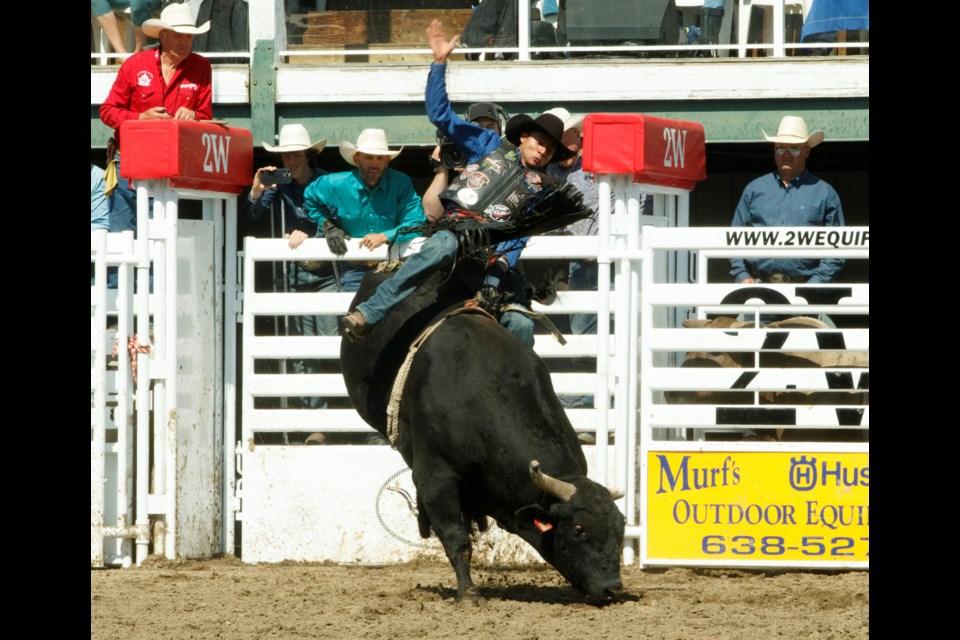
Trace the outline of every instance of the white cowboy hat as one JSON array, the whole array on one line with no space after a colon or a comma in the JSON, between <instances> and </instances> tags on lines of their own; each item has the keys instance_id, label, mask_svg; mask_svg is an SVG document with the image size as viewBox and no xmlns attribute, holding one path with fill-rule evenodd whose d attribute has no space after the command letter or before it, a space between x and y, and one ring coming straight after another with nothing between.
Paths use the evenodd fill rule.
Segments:
<instances>
[{"instance_id":1,"label":"white cowboy hat","mask_svg":"<svg viewBox=\"0 0 960 640\"><path fill-rule=\"evenodd\" d=\"M821 131L817 131L812 134L808 134L808 129L806 124L802 117L794 116L784 116L780 123L778 131L776 136L768 136L762 128L761 131L767 141L776 143L795 144L805 144L812 149L824 140L825 134Z\"/></svg>"},{"instance_id":2,"label":"white cowboy hat","mask_svg":"<svg viewBox=\"0 0 960 640\"><path fill-rule=\"evenodd\" d=\"M574 128L582 132L582 126L584 115L572 116L565 108L557 107L546 111L545 113L553 114L562 120L564 124L564 131Z\"/></svg>"},{"instance_id":3,"label":"white cowboy hat","mask_svg":"<svg viewBox=\"0 0 960 640\"><path fill-rule=\"evenodd\" d=\"M403 147L398 150L394 151L389 150L384 130L380 129L365 129L359 135L356 146L349 142L345 141L340 143L339 147L341 155L350 165L357 166L354 160L354 155L359 152L366 153L372 155L387 155L392 159L398 156Z\"/></svg>"},{"instance_id":4,"label":"white cowboy hat","mask_svg":"<svg viewBox=\"0 0 960 640\"><path fill-rule=\"evenodd\" d=\"M199 27L195 26L195 21L189 4L170 4L162 10L159 19L146 19L141 26L141 30L148 36L152 38L159 38L160 31L166 29L185 34L199 34L207 32L211 26L209 20Z\"/></svg>"},{"instance_id":5,"label":"white cowboy hat","mask_svg":"<svg viewBox=\"0 0 960 640\"><path fill-rule=\"evenodd\" d=\"M310 143L310 136L306 128L300 124L290 124L282 126L279 136L279 144L274 147L262 141L263 148L271 152L279 153L301 151L305 151L314 147L318 152L324 150L327 140L323 139L315 143Z\"/></svg>"}]
</instances>

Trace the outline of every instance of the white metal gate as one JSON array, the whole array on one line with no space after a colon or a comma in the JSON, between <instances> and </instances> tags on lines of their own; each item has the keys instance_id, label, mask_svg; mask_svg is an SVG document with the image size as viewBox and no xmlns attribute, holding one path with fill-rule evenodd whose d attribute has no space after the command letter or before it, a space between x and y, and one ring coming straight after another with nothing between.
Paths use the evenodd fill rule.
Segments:
<instances>
[{"instance_id":1,"label":"white metal gate","mask_svg":"<svg viewBox=\"0 0 960 640\"><path fill-rule=\"evenodd\" d=\"M205 557L221 551L224 541L222 506L226 493L223 480L223 283L224 218L235 227L236 201L232 195L169 188L166 181L137 181L139 234L91 232L91 261L94 270L91 289L91 566L140 564L150 551L170 557ZM203 220L178 220L179 198L202 199ZM107 288L107 266L117 266L117 289ZM150 195L153 199L153 217L149 216ZM109 358L116 351L116 369Z\"/></svg>"}]
</instances>

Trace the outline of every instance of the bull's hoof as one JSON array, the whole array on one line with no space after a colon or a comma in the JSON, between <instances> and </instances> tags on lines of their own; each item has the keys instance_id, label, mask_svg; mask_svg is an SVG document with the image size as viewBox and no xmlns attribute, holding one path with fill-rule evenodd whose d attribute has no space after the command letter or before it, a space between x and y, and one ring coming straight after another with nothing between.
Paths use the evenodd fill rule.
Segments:
<instances>
[{"instance_id":1,"label":"bull's hoof","mask_svg":"<svg viewBox=\"0 0 960 640\"><path fill-rule=\"evenodd\" d=\"M457 593L456 602L459 606L480 606L486 602L485 598L479 595L475 588L474 588L462 593Z\"/></svg>"}]
</instances>

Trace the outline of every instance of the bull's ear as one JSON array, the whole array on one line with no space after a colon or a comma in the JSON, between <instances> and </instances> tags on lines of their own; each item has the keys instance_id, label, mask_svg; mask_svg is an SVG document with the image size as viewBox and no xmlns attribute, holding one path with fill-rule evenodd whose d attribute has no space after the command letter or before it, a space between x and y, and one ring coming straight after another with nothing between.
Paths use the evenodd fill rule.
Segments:
<instances>
[{"instance_id":1,"label":"bull's ear","mask_svg":"<svg viewBox=\"0 0 960 640\"><path fill-rule=\"evenodd\" d=\"M550 511L537 504L533 504L518 509L515 514L519 521L529 524L535 527L543 533L552 529L555 523Z\"/></svg>"}]
</instances>

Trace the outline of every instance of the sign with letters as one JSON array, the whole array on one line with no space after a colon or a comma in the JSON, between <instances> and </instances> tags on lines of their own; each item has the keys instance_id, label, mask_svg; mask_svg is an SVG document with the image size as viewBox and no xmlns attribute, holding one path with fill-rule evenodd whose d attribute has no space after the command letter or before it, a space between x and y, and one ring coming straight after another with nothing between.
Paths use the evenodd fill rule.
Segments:
<instances>
[{"instance_id":1,"label":"sign with letters","mask_svg":"<svg viewBox=\"0 0 960 640\"><path fill-rule=\"evenodd\" d=\"M765 561L864 567L869 563L869 453L852 452L764 452L720 451L704 452L648 451L647 458L646 490L647 512L646 557L652 565L657 558L703 565L703 561L726 566L744 566Z\"/></svg>"},{"instance_id":2,"label":"sign with letters","mask_svg":"<svg viewBox=\"0 0 960 640\"><path fill-rule=\"evenodd\" d=\"M634 182L683 189L692 190L697 182L706 178L705 137L703 126L697 123L637 114L588 114L584 120L583 168L595 174L632 174Z\"/></svg>"},{"instance_id":3,"label":"sign with letters","mask_svg":"<svg viewBox=\"0 0 960 640\"><path fill-rule=\"evenodd\" d=\"M253 149L251 133L246 130L213 123L176 120L130 120L121 125L122 152L121 177L136 180L169 178L171 187L240 194L253 180Z\"/></svg>"}]
</instances>

